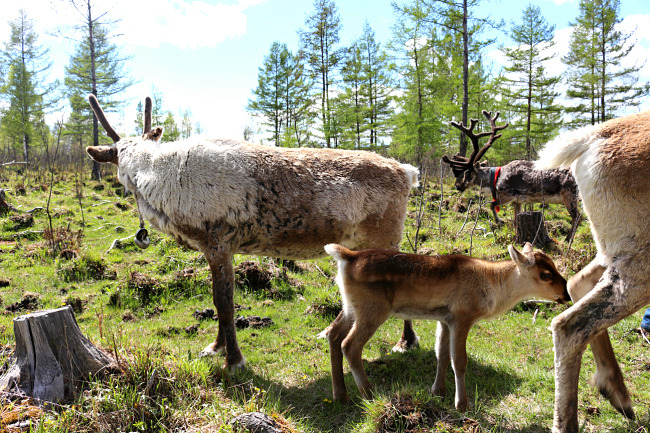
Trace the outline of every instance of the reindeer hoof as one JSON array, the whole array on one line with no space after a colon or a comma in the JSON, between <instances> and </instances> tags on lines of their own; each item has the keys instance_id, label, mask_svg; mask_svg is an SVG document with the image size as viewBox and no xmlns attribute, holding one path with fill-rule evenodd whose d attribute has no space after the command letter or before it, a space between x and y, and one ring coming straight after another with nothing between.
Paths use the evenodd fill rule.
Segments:
<instances>
[{"instance_id":1,"label":"reindeer hoof","mask_svg":"<svg viewBox=\"0 0 650 433\"><path fill-rule=\"evenodd\" d=\"M205 357L209 357L225 353L225 345L219 346L221 347L216 347L216 343L211 343L198 354L199 358Z\"/></svg>"},{"instance_id":2,"label":"reindeer hoof","mask_svg":"<svg viewBox=\"0 0 650 433\"><path fill-rule=\"evenodd\" d=\"M224 367L231 371L241 370L245 368L246 364L246 360L243 357L237 362L229 364L227 363Z\"/></svg>"},{"instance_id":3,"label":"reindeer hoof","mask_svg":"<svg viewBox=\"0 0 650 433\"><path fill-rule=\"evenodd\" d=\"M412 341L408 341L402 338L397 343L392 349L392 352L397 353L404 353L410 350L419 348L419 337L416 336Z\"/></svg>"}]
</instances>

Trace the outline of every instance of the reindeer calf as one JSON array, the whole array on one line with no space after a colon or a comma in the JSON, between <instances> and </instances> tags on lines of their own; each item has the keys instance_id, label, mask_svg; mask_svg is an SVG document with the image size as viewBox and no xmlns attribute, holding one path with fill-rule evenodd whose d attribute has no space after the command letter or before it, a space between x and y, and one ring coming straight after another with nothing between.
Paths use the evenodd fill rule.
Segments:
<instances>
[{"instance_id":1,"label":"reindeer calf","mask_svg":"<svg viewBox=\"0 0 650 433\"><path fill-rule=\"evenodd\" d=\"M371 398L371 386L364 371L361 358L363 347L383 322L391 315L406 319L431 319L439 321L436 348L438 366L432 393L444 396L446 371L451 357L456 383L455 407L461 411L467 408L468 400L465 387L465 373L467 362L466 341L470 328L480 320L491 318L508 310L524 298L534 296L562 303L569 300L565 279L559 274L552 260L542 252L534 252L528 243L521 253L511 245L509 251L512 261L492 262L462 255L430 256L402 253L388 250L372 249L355 252L337 244L328 244L324 249L338 261L338 274L336 279L343 301L343 311L330 327L329 340L334 400L347 400L348 396L344 382L342 360L345 355L357 385L365 398Z\"/></svg>"}]
</instances>

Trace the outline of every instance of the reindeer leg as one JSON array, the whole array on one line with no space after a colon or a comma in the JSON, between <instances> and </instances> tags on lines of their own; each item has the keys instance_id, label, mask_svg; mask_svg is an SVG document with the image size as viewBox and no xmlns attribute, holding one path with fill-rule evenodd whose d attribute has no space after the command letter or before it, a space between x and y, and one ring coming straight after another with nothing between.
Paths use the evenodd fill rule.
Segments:
<instances>
[{"instance_id":1,"label":"reindeer leg","mask_svg":"<svg viewBox=\"0 0 650 433\"><path fill-rule=\"evenodd\" d=\"M576 195L568 191L564 191L561 195L562 201L568 211L570 215L572 220L572 224L570 233L566 236L566 241L570 242L574 236L580 223L582 219L582 215L579 210L578 205L578 200Z\"/></svg>"},{"instance_id":2,"label":"reindeer leg","mask_svg":"<svg viewBox=\"0 0 650 433\"><path fill-rule=\"evenodd\" d=\"M217 244L209 246L204 253L212 273L213 287L213 301L217 310L219 326L217 338L215 342L209 345L201 352L199 356L206 356L215 354L225 350L226 358L225 367L238 368L245 366L245 360L238 345L234 320L234 301L233 297L234 279L234 273L230 248L227 244Z\"/></svg>"},{"instance_id":3,"label":"reindeer leg","mask_svg":"<svg viewBox=\"0 0 650 433\"><path fill-rule=\"evenodd\" d=\"M648 275L635 274L634 269L644 269L643 253L635 257L615 259L611 266L607 268L596 286L584 297L573 306L555 318L552 322L551 328L553 335L555 354L555 407L553 433L571 433L578 432L578 384L582 355L589 341L600 333L650 302L650 281Z\"/></svg>"},{"instance_id":4,"label":"reindeer leg","mask_svg":"<svg viewBox=\"0 0 650 433\"><path fill-rule=\"evenodd\" d=\"M403 353L407 351L412 349L419 348L419 338L416 334L413 328L412 320L404 320L404 326L402 335L400 339L392 349L392 352L396 352Z\"/></svg>"},{"instance_id":5,"label":"reindeer leg","mask_svg":"<svg viewBox=\"0 0 650 433\"><path fill-rule=\"evenodd\" d=\"M499 217L497 212L496 209L499 205L500 207L500 203L497 199L496 201L492 201L490 206L493 213L494 218L497 225L503 225L504 221Z\"/></svg>"},{"instance_id":6,"label":"reindeer leg","mask_svg":"<svg viewBox=\"0 0 650 433\"><path fill-rule=\"evenodd\" d=\"M461 319L450 326L450 346L452 366L454 371L456 391L455 396L455 406L458 411L462 412L466 410L468 405L468 399L466 391L465 376L468 359L466 349L466 342L469 331L471 327L472 323Z\"/></svg>"},{"instance_id":7,"label":"reindeer leg","mask_svg":"<svg viewBox=\"0 0 650 433\"><path fill-rule=\"evenodd\" d=\"M349 399L344 380L342 343L349 333L354 321L352 316L341 312L334 321L328 328L328 332L327 336L329 341L332 376L333 398L334 401L348 401Z\"/></svg>"},{"instance_id":8,"label":"reindeer leg","mask_svg":"<svg viewBox=\"0 0 650 433\"><path fill-rule=\"evenodd\" d=\"M388 318L390 311L390 307L382 305L376 304L371 306L364 306L364 310L371 313L364 317L359 314L355 315L355 322L347 336L342 343L341 347L357 385L364 398L368 399L372 398L372 387L368 379L363 366L362 355L363 348L382 323Z\"/></svg>"},{"instance_id":9,"label":"reindeer leg","mask_svg":"<svg viewBox=\"0 0 650 433\"><path fill-rule=\"evenodd\" d=\"M596 387L603 396L608 399L614 408L630 419L634 419L634 413L630 396L624 382L623 376L611 345L607 330L605 330L593 338L589 343L595 359L597 369L591 381L592 385ZM589 293L598 282L605 270L595 259L577 274L570 279L568 285L568 290L573 302L577 302Z\"/></svg>"},{"instance_id":10,"label":"reindeer leg","mask_svg":"<svg viewBox=\"0 0 650 433\"><path fill-rule=\"evenodd\" d=\"M444 398L446 386L446 376L448 367L450 360L450 331L448 325L442 322L438 322L437 329L436 346L435 346L437 361L437 367L435 380L431 391L434 395L441 396Z\"/></svg>"}]
</instances>

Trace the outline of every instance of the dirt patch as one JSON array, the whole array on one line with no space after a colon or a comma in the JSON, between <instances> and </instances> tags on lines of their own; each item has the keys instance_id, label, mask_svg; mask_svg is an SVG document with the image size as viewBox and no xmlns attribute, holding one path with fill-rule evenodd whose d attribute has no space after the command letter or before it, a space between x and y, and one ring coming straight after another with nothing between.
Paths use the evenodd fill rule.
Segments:
<instances>
[{"instance_id":1,"label":"dirt patch","mask_svg":"<svg viewBox=\"0 0 650 433\"><path fill-rule=\"evenodd\" d=\"M446 432L450 433L459 431L466 432L479 432L483 431L478 422L470 418L458 417L453 417L448 413L435 407L429 402L423 403L416 401L409 395L400 395L393 398L385 405L381 414L378 419L377 432L385 433L398 431L408 433L417 433L425 431Z\"/></svg>"},{"instance_id":2,"label":"dirt patch","mask_svg":"<svg viewBox=\"0 0 650 433\"><path fill-rule=\"evenodd\" d=\"M39 295L35 293L28 292L23 295L21 300L7 306L6 310L13 313L24 311L35 310L40 308Z\"/></svg>"},{"instance_id":3,"label":"dirt patch","mask_svg":"<svg viewBox=\"0 0 650 433\"><path fill-rule=\"evenodd\" d=\"M239 264L234 270L236 286L246 289L270 299L291 299L301 288L299 282L287 275L287 271L285 267L279 268L276 263L272 261L264 263L260 263L252 261L246 261ZM275 280L276 284L272 284Z\"/></svg>"},{"instance_id":4,"label":"dirt patch","mask_svg":"<svg viewBox=\"0 0 650 433\"><path fill-rule=\"evenodd\" d=\"M258 316L250 316L246 317L240 316L235 317L235 325L237 329L251 328L256 329L267 327L272 325L275 323L269 317L265 317L261 318Z\"/></svg>"},{"instance_id":5,"label":"dirt patch","mask_svg":"<svg viewBox=\"0 0 650 433\"><path fill-rule=\"evenodd\" d=\"M71 249L64 249L59 253L59 257L62 259L67 260L71 260L77 257L77 252Z\"/></svg>"},{"instance_id":6,"label":"dirt patch","mask_svg":"<svg viewBox=\"0 0 650 433\"><path fill-rule=\"evenodd\" d=\"M198 321L204 320L218 320L218 316L215 310L211 308L207 308L203 310L195 310L192 314ZM244 310L249 310L252 308L248 306L243 306L235 303L234 307L234 311L236 312Z\"/></svg>"},{"instance_id":7,"label":"dirt patch","mask_svg":"<svg viewBox=\"0 0 650 433\"><path fill-rule=\"evenodd\" d=\"M34 218L32 214L25 213L18 215L8 217L14 224L12 229L17 230L34 226Z\"/></svg>"},{"instance_id":8,"label":"dirt patch","mask_svg":"<svg viewBox=\"0 0 650 433\"><path fill-rule=\"evenodd\" d=\"M152 296L156 295L159 287L159 282L155 279L142 273L134 270L130 275L128 283L128 288L134 291L143 304L147 304Z\"/></svg>"},{"instance_id":9,"label":"dirt patch","mask_svg":"<svg viewBox=\"0 0 650 433\"><path fill-rule=\"evenodd\" d=\"M6 279L2 278L0 278L0 288L2 288L10 286L10 281Z\"/></svg>"},{"instance_id":10,"label":"dirt patch","mask_svg":"<svg viewBox=\"0 0 650 433\"><path fill-rule=\"evenodd\" d=\"M330 318L335 318L339 314L342 309L342 304L340 300L324 299L326 300L317 301L311 304L307 311L308 314L313 314L321 317Z\"/></svg>"},{"instance_id":11,"label":"dirt patch","mask_svg":"<svg viewBox=\"0 0 650 433\"><path fill-rule=\"evenodd\" d=\"M205 320L216 319L215 315L215 311L212 309L206 308L208 309L200 310L202 311L196 310L194 311L193 315L196 319L201 320Z\"/></svg>"}]
</instances>

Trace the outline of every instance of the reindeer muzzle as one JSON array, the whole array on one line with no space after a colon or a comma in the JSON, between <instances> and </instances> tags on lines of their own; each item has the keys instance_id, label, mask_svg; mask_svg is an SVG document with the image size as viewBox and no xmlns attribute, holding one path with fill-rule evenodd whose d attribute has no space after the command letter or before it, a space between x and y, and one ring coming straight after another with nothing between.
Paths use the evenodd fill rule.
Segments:
<instances>
[{"instance_id":1,"label":"reindeer muzzle","mask_svg":"<svg viewBox=\"0 0 650 433\"><path fill-rule=\"evenodd\" d=\"M136 232L134 242L139 249L145 249L149 247L150 243L150 241L148 236L148 232L145 228L141 228Z\"/></svg>"}]
</instances>

